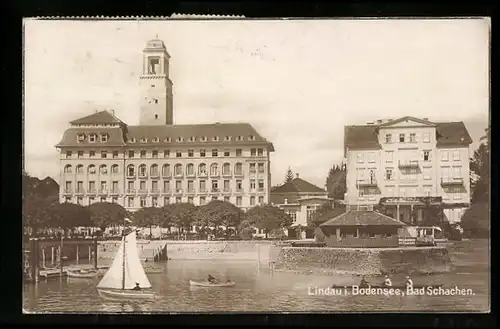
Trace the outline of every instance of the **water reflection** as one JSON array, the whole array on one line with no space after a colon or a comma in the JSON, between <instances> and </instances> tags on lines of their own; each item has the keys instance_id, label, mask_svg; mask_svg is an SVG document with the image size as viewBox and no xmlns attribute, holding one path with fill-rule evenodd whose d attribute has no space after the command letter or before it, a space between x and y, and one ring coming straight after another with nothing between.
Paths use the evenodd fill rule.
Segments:
<instances>
[{"instance_id":1,"label":"water reflection","mask_svg":"<svg viewBox=\"0 0 500 329\"><path fill-rule=\"evenodd\" d=\"M272 272L260 269L252 262L206 261L170 261L163 265L164 272L147 274L159 298L153 302L142 301L132 302L108 301L99 297L96 286L100 278L86 279L67 278L62 280L58 279L25 286L24 297L24 308L30 311L49 312L70 311L75 312L181 312L236 311L408 311L423 310L428 311L487 310L489 303L489 270L487 248L481 248L465 245L460 249L460 253L452 256L457 265L457 273L413 277L414 282L420 284L440 283L448 286L456 284L463 288L473 289L475 296L409 296L405 297L387 296L321 296L309 294L309 287L314 286L326 288L334 283L341 286L358 283L359 278L350 276L331 276L301 275L283 272ZM204 281L209 273L222 281L231 280L237 283L234 287L194 287L189 285L189 280ZM404 280L404 275L392 278L394 285ZM383 278L373 278L374 282Z\"/></svg>"}]
</instances>

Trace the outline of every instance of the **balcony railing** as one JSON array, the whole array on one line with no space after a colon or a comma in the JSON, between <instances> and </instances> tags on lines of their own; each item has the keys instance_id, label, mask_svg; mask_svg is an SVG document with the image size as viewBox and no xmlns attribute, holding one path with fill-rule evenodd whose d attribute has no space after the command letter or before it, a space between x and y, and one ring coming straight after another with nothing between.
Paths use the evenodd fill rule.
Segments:
<instances>
[{"instance_id":1,"label":"balcony railing","mask_svg":"<svg viewBox=\"0 0 500 329\"><path fill-rule=\"evenodd\" d=\"M68 189L64 189L63 194L73 194L73 189L69 188Z\"/></svg>"},{"instance_id":2,"label":"balcony railing","mask_svg":"<svg viewBox=\"0 0 500 329\"><path fill-rule=\"evenodd\" d=\"M177 178L181 178L185 175L181 172L178 172L173 175Z\"/></svg>"},{"instance_id":3,"label":"balcony railing","mask_svg":"<svg viewBox=\"0 0 500 329\"><path fill-rule=\"evenodd\" d=\"M264 188L258 188L258 192L264 192Z\"/></svg>"},{"instance_id":4,"label":"balcony railing","mask_svg":"<svg viewBox=\"0 0 500 329\"><path fill-rule=\"evenodd\" d=\"M134 194L136 193L136 189L134 188L130 188L126 190L126 193L129 194Z\"/></svg>"},{"instance_id":5,"label":"balcony railing","mask_svg":"<svg viewBox=\"0 0 500 329\"><path fill-rule=\"evenodd\" d=\"M160 191L157 187L156 189L152 189L151 194L160 194Z\"/></svg>"},{"instance_id":6,"label":"balcony railing","mask_svg":"<svg viewBox=\"0 0 500 329\"><path fill-rule=\"evenodd\" d=\"M148 190L146 189L139 189L139 194L147 194L148 192Z\"/></svg>"},{"instance_id":7,"label":"balcony railing","mask_svg":"<svg viewBox=\"0 0 500 329\"><path fill-rule=\"evenodd\" d=\"M188 187L187 192L189 194L195 194L196 192L194 188L189 189Z\"/></svg>"},{"instance_id":8,"label":"balcony railing","mask_svg":"<svg viewBox=\"0 0 500 329\"><path fill-rule=\"evenodd\" d=\"M135 178L136 177L136 173L134 173L128 172L127 174L127 178Z\"/></svg>"},{"instance_id":9,"label":"balcony railing","mask_svg":"<svg viewBox=\"0 0 500 329\"><path fill-rule=\"evenodd\" d=\"M239 177L243 177L244 175L243 171L235 171L234 174L234 176Z\"/></svg>"},{"instance_id":10,"label":"balcony railing","mask_svg":"<svg viewBox=\"0 0 500 329\"><path fill-rule=\"evenodd\" d=\"M99 191L99 195L106 195L110 192L109 191L106 187L105 189L100 189Z\"/></svg>"},{"instance_id":11,"label":"balcony railing","mask_svg":"<svg viewBox=\"0 0 500 329\"><path fill-rule=\"evenodd\" d=\"M220 172L218 171L214 171L216 172L211 172L210 175L212 177L219 177L220 176Z\"/></svg>"},{"instance_id":12,"label":"balcony railing","mask_svg":"<svg viewBox=\"0 0 500 329\"><path fill-rule=\"evenodd\" d=\"M228 194L226 193L231 193L231 189L229 188L224 188L223 191L223 193Z\"/></svg>"},{"instance_id":13,"label":"balcony railing","mask_svg":"<svg viewBox=\"0 0 500 329\"><path fill-rule=\"evenodd\" d=\"M183 192L183 190L181 189L176 189L175 192L175 194L182 194Z\"/></svg>"},{"instance_id":14,"label":"balcony railing","mask_svg":"<svg viewBox=\"0 0 500 329\"><path fill-rule=\"evenodd\" d=\"M376 187L377 185L377 180L373 178L374 179L361 179L356 181L357 185L361 187Z\"/></svg>"},{"instance_id":15,"label":"balcony railing","mask_svg":"<svg viewBox=\"0 0 500 329\"><path fill-rule=\"evenodd\" d=\"M216 188L212 188L210 192L213 193L220 193L220 189Z\"/></svg>"},{"instance_id":16,"label":"balcony railing","mask_svg":"<svg viewBox=\"0 0 500 329\"><path fill-rule=\"evenodd\" d=\"M198 175L200 177L208 177L208 173L205 171L201 172L199 172Z\"/></svg>"},{"instance_id":17,"label":"balcony railing","mask_svg":"<svg viewBox=\"0 0 500 329\"><path fill-rule=\"evenodd\" d=\"M162 192L164 194L168 194L168 195L172 194L172 190L169 188L167 189L163 189Z\"/></svg>"},{"instance_id":18,"label":"balcony railing","mask_svg":"<svg viewBox=\"0 0 500 329\"><path fill-rule=\"evenodd\" d=\"M155 178L159 178L160 176L159 172L154 172L150 174L150 177Z\"/></svg>"},{"instance_id":19,"label":"balcony railing","mask_svg":"<svg viewBox=\"0 0 500 329\"><path fill-rule=\"evenodd\" d=\"M144 173L139 173L139 178L147 178L148 177L147 173L143 172Z\"/></svg>"},{"instance_id":20,"label":"balcony railing","mask_svg":"<svg viewBox=\"0 0 500 329\"><path fill-rule=\"evenodd\" d=\"M455 186L460 186L464 184L463 178L459 177L461 178L456 177L458 178L441 178L441 185L448 186L454 185Z\"/></svg>"},{"instance_id":21,"label":"balcony railing","mask_svg":"<svg viewBox=\"0 0 500 329\"><path fill-rule=\"evenodd\" d=\"M112 189L110 192L111 195L119 195L120 193L121 192L117 189Z\"/></svg>"},{"instance_id":22,"label":"balcony railing","mask_svg":"<svg viewBox=\"0 0 500 329\"><path fill-rule=\"evenodd\" d=\"M400 160L398 163L399 168L418 168L419 166L419 161L417 160Z\"/></svg>"},{"instance_id":23,"label":"balcony railing","mask_svg":"<svg viewBox=\"0 0 500 329\"><path fill-rule=\"evenodd\" d=\"M231 171L223 171L222 174L222 176L226 177L230 177L232 176Z\"/></svg>"},{"instance_id":24,"label":"balcony railing","mask_svg":"<svg viewBox=\"0 0 500 329\"><path fill-rule=\"evenodd\" d=\"M92 188L88 190L87 193L89 195L96 195L97 193L96 189L94 188Z\"/></svg>"},{"instance_id":25,"label":"balcony railing","mask_svg":"<svg viewBox=\"0 0 500 329\"><path fill-rule=\"evenodd\" d=\"M242 188L237 188L236 191L236 193L244 193L244 189Z\"/></svg>"},{"instance_id":26,"label":"balcony railing","mask_svg":"<svg viewBox=\"0 0 500 329\"><path fill-rule=\"evenodd\" d=\"M199 191L199 193L207 193L208 192L207 188L200 188Z\"/></svg>"},{"instance_id":27,"label":"balcony railing","mask_svg":"<svg viewBox=\"0 0 500 329\"><path fill-rule=\"evenodd\" d=\"M162 177L171 177L171 173L169 172L162 172Z\"/></svg>"},{"instance_id":28,"label":"balcony railing","mask_svg":"<svg viewBox=\"0 0 500 329\"><path fill-rule=\"evenodd\" d=\"M196 174L193 172L187 172L186 175L188 177L196 177Z\"/></svg>"}]
</instances>

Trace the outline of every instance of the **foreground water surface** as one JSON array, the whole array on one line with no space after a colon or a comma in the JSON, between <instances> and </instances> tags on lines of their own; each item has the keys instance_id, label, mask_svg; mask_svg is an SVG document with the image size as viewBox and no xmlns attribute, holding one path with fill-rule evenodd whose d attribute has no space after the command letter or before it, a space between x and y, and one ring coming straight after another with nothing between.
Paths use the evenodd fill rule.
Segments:
<instances>
[{"instance_id":1,"label":"foreground water surface","mask_svg":"<svg viewBox=\"0 0 500 329\"><path fill-rule=\"evenodd\" d=\"M418 276L413 277L414 284L442 284L446 287L458 287L464 289L470 289L471 295L397 296L373 295L369 296L353 295L322 295L314 294L316 287L325 288L334 284L340 285L357 284L360 278L349 276L326 276L304 275L259 269L255 262L241 261L191 261L171 260L162 265L163 273L148 274L153 288L161 297L152 302L127 303L104 300L99 297L96 288L99 279L87 279L65 278L24 285L24 310L28 312L183 312L213 312L236 311L263 312L267 311L304 312L394 311L463 312L489 312L490 305L489 288L490 284L489 249L488 240L457 242L448 246L451 258L456 268L453 273ZM229 288L215 288L189 287L189 279L203 280L209 273L224 280L230 279L236 282L236 286ZM393 284L403 284L404 275L393 277ZM383 278L371 278L367 281L378 284Z\"/></svg>"}]
</instances>

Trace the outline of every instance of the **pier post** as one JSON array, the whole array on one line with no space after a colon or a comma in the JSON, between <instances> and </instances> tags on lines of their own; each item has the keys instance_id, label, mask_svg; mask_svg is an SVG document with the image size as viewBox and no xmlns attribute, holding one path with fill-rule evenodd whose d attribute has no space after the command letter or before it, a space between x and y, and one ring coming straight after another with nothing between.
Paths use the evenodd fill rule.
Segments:
<instances>
[{"instance_id":1,"label":"pier post","mask_svg":"<svg viewBox=\"0 0 500 329\"><path fill-rule=\"evenodd\" d=\"M98 257L98 242L96 237L94 240L94 267L97 271L98 265L98 261L97 263Z\"/></svg>"},{"instance_id":2,"label":"pier post","mask_svg":"<svg viewBox=\"0 0 500 329\"><path fill-rule=\"evenodd\" d=\"M260 244L256 244L257 248L258 256L258 267L260 270L261 262L261 255Z\"/></svg>"},{"instance_id":3,"label":"pier post","mask_svg":"<svg viewBox=\"0 0 500 329\"><path fill-rule=\"evenodd\" d=\"M89 263L90 265L92 260L91 255L91 245L89 245L88 248L88 257Z\"/></svg>"},{"instance_id":4,"label":"pier post","mask_svg":"<svg viewBox=\"0 0 500 329\"><path fill-rule=\"evenodd\" d=\"M62 278L63 274L63 244L64 236L61 236L60 253L60 275Z\"/></svg>"},{"instance_id":5,"label":"pier post","mask_svg":"<svg viewBox=\"0 0 500 329\"><path fill-rule=\"evenodd\" d=\"M55 251L54 247L52 245L51 250L51 263L52 267L54 265Z\"/></svg>"},{"instance_id":6,"label":"pier post","mask_svg":"<svg viewBox=\"0 0 500 329\"><path fill-rule=\"evenodd\" d=\"M38 251L38 239L36 238L30 238L28 260L29 270L31 271L31 275L32 279L36 282L38 282L39 278L38 267L37 263L38 259L37 255Z\"/></svg>"},{"instance_id":7,"label":"pier post","mask_svg":"<svg viewBox=\"0 0 500 329\"><path fill-rule=\"evenodd\" d=\"M78 266L79 262L79 246L77 243L76 248L76 263Z\"/></svg>"},{"instance_id":8,"label":"pier post","mask_svg":"<svg viewBox=\"0 0 500 329\"><path fill-rule=\"evenodd\" d=\"M42 267L45 268L46 262L45 247L43 247L42 250Z\"/></svg>"}]
</instances>

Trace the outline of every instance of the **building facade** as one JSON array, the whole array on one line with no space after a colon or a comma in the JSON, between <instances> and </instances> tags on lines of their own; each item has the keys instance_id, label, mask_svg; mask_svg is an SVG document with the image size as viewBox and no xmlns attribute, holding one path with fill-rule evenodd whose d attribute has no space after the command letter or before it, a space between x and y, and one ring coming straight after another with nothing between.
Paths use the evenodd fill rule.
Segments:
<instances>
[{"instance_id":1,"label":"building facade","mask_svg":"<svg viewBox=\"0 0 500 329\"><path fill-rule=\"evenodd\" d=\"M161 206L171 203L189 202L199 206L216 199L230 202L244 209L269 202L271 178L270 169L270 154L274 151L273 144L261 136L249 123L219 123L188 125L173 124L172 83L168 77L170 56L161 40L150 40L143 52L143 73L140 77L141 95L139 125L128 125L116 117L113 111L101 111L73 121L56 146L60 153L60 201L87 205L94 202L115 202L132 211L142 207Z\"/></svg>"},{"instance_id":2,"label":"building facade","mask_svg":"<svg viewBox=\"0 0 500 329\"><path fill-rule=\"evenodd\" d=\"M326 203L331 203L332 199L329 199L327 191L313 184L302 179L297 173L295 178L280 186L275 187L271 191L271 204L283 209L293 220L292 227L288 229L288 236L299 239L314 238L314 231L307 228L308 222L319 207Z\"/></svg>"},{"instance_id":3,"label":"building facade","mask_svg":"<svg viewBox=\"0 0 500 329\"><path fill-rule=\"evenodd\" d=\"M423 207L429 202L441 206L446 220L450 222L458 222L470 203L469 145L473 142L463 122L451 122L439 123L431 122L427 118L421 119L407 116L396 120L379 121L357 126L346 126L344 138L345 156L347 164L347 184L346 203L350 205L374 205L380 202L384 204L393 218L409 224L415 224L423 220Z\"/></svg>"}]
</instances>

